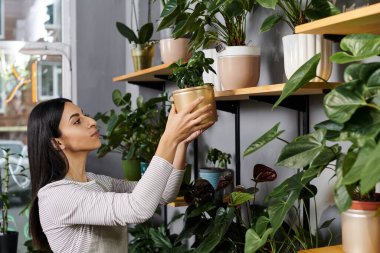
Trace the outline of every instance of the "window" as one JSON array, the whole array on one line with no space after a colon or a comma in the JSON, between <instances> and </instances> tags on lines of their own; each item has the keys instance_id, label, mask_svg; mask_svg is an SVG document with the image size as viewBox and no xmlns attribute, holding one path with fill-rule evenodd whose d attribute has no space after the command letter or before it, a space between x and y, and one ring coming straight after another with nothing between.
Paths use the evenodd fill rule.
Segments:
<instances>
[{"instance_id":1,"label":"window","mask_svg":"<svg viewBox=\"0 0 380 253\"><path fill-rule=\"evenodd\" d=\"M62 84L62 65L60 61L38 61L37 75L38 95L39 100L46 100L61 96Z\"/></svg>"}]
</instances>

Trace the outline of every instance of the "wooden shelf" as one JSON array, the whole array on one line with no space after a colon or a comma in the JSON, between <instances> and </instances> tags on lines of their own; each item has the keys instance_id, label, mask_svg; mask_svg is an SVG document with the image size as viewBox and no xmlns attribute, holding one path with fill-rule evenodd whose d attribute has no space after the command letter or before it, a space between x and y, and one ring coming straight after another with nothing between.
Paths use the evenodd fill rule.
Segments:
<instances>
[{"instance_id":1,"label":"wooden shelf","mask_svg":"<svg viewBox=\"0 0 380 253\"><path fill-rule=\"evenodd\" d=\"M344 252L341 245L337 245L339 246L333 246L320 248L304 250L299 251L299 253L344 253Z\"/></svg>"},{"instance_id":2,"label":"wooden shelf","mask_svg":"<svg viewBox=\"0 0 380 253\"><path fill-rule=\"evenodd\" d=\"M282 84L264 85L254 87L231 90L221 91L215 92L215 96L216 100L220 101L237 100L248 100L252 96L280 96L283 89L285 85L283 82ZM327 84L320 82L312 82L297 91L292 95L314 95L323 94L327 91L332 89L336 87L338 83L327 83Z\"/></svg>"},{"instance_id":3,"label":"wooden shelf","mask_svg":"<svg viewBox=\"0 0 380 253\"><path fill-rule=\"evenodd\" d=\"M295 27L295 33L322 34L336 34L341 35L357 33L371 33L380 34L380 3L376 3L369 6L363 7L350 11L315 21L301 25Z\"/></svg>"},{"instance_id":4,"label":"wooden shelf","mask_svg":"<svg viewBox=\"0 0 380 253\"><path fill-rule=\"evenodd\" d=\"M146 69L135 72L128 74L119 76L112 78L113 82L117 82L126 81L131 83L146 82L162 82L165 80L161 77L166 77L172 73L172 70L168 67L172 64L170 63L166 64L164 64L156 66Z\"/></svg>"},{"instance_id":5,"label":"wooden shelf","mask_svg":"<svg viewBox=\"0 0 380 253\"><path fill-rule=\"evenodd\" d=\"M167 206L176 207L180 207L187 206L187 203L185 202L184 197L177 197L175 201L173 202L168 203Z\"/></svg>"}]
</instances>

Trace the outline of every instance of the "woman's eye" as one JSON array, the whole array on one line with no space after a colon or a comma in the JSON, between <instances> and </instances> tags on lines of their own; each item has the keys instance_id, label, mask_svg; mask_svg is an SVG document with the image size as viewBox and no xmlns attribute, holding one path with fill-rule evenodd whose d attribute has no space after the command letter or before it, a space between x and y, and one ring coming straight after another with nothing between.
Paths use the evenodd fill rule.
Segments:
<instances>
[{"instance_id":1,"label":"woman's eye","mask_svg":"<svg viewBox=\"0 0 380 253\"><path fill-rule=\"evenodd\" d=\"M85 117L89 117L89 114L84 114Z\"/></svg>"},{"instance_id":2,"label":"woman's eye","mask_svg":"<svg viewBox=\"0 0 380 253\"><path fill-rule=\"evenodd\" d=\"M73 123L76 125L77 124L80 124L80 119L79 119Z\"/></svg>"}]
</instances>

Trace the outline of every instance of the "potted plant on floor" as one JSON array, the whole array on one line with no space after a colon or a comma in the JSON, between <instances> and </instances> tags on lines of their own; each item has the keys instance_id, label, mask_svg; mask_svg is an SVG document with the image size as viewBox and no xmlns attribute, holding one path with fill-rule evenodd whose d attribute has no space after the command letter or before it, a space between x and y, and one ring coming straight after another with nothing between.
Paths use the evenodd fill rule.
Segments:
<instances>
[{"instance_id":1,"label":"potted plant on floor","mask_svg":"<svg viewBox=\"0 0 380 253\"><path fill-rule=\"evenodd\" d=\"M154 154L161 136L164 131L167 119L165 107L161 104L169 100L165 94L161 96L150 99L144 102L143 98L139 96L136 101L137 108L132 108L131 94L127 93L123 95L119 90L115 90L112 95L113 103L120 109L120 113L113 110L103 113L97 113L94 118L103 122L106 126L106 132L103 136L104 142L97 152L98 157L102 157L111 151L121 153L122 157L125 176L128 180L135 181L139 180L141 176L140 167L141 162L149 163Z\"/></svg>"},{"instance_id":2,"label":"potted plant on floor","mask_svg":"<svg viewBox=\"0 0 380 253\"><path fill-rule=\"evenodd\" d=\"M190 47L193 52L200 48L208 48L213 45L219 44L221 45L218 58L218 74L219 78L225 90L247 87L256 85L259 79L260 67L260 48L255 46L246 46L246 20L247 16L253 9L255 0L230 0L224 1L204 0L200 1L188 0L178 0L176 1L170 1L166 6L161 27L165 28L170 26L174 26L173 36L177 38L186 34L190 34Z\"/></svg>"},{"instance_id":3,"label":"potted plant on floor","mask_svg":"<svg viewBox=\"0 0 380 253\"><path fill-rule=\"evenodd\" d=\"M172 9L167 5L169 1L167 0L161 0L160 2L162 7L161 18L159 22L158 26L157 31L160 31L160 45L161 59L164 64L168 63L172 63L177 61L182 58L185 62L189 59L191 55L189 45L189 36L185 34L177 38L173 38L173 33L174 27L172 26L165 28L165 22L168 20L163 21L162 17L165 17ZM180 17L178 20L174 20L173 23L180 22Z\"/></svg>"},{"instance_id":4,"label":"potted plant on floor","mask_svg":"<svg viewBox=\"0 0 380 253\"><path fill-rule=\"evenodd\" d=\"M211 167L205 167L200 169L199 174L201 178L205 179L210 182L212 186L216 189L218 185L221 174L227 170L227 165L232 163L231 162L231 154L223 152L218 149L214 148L210 148L207 153L206 162L210 162L214 165Z\"/></svg>"},{"instance_id":5,"label":"potted plant on floor","mask_svg":"<svg viewBox=\"0 0 380 253\"><path fill-rule=\"evenodd\" d=\"M154 51L155 41L151 41L153 33L153 23L147 23L143 25L140 29L137 34L130 28L121 22L116 22L116 27L120 34L127 38L130 44L131 48L131 53L133 61L134 71L136 71L148 68L152 66Z\"/></svg>"},{"instance_id":6,"label":"potted plant on floor","mask_svg":"<svg viewBox=\"0 0 380 253\"><path fill-rule=\"evenodd\" d=\"M199 104L197 108L205 107L207 104L211 104L213 113L206 119L202 123L210 122L211 121L215 122L217 119L216 106L213 85L209 83L205 84L202 77L203 72L207 72L211 71L215 73L215 70L211 66L213 59L205 57L203 51L199 51L194 53L186 64L181 58L178 62L171 64L170 67L173 71L170 79L176 82L177 86L181 89L173 91L173 100L177 111L181 111L198 98L202 96L205 99Z\"/></svg>"},{"instance_id":7,"label":"potted plant on floor","mask_svg":"<svg viewBox=\"0 0 380 253\"><path fill-rule=\"evenodd\" d=\"M18 231L10 231L8 228L9 216L8 212L10 208L9 194L8 189L9 191L10 168L10 158L11 154L9 149L0 148L0 158L4 160L4 167L0 169L4 171L3 175L0 170L0 208L1 212L0 231L0 252L15 253L17 252L18 235Z\"/></svg>"},{"instance_id":8,"label":"potted plant on floor","mask_svg":"<svg viewBox=\"0 0 380 253\"><path fill-rule=\"evenodd\" d=\"M340 12L330 1L326 0L297 1L295 0L259 0L257 1L261 6L275 10L277 6L282 12L280 13L276 12L265 19L260 29L261 32L265 32L271 30L278 22L284 22L290 27L293 32L293 34L283 37L284 65L286 77L289 79L296 70L314 55L321 52L321 60L318 69L318 76L322 77L324 80L328 80L331 74L332 68L332 64L329 59L332 53L332 42L323 38L323 35L307 34L294 34L295 26L304 24L311 21L323 18L340 13ZM315 79L312 81L321 81L321 79Z\"/></svg>"},{"instance_id":9,"label":"potted plant on floor","mask_svg":"<svg viewBox=\"0 0 380 253\"><path fill-rule=\"evenodd\" d=\"M325 168L330 167L331 162L336 161L335 170L336 179L334 194L336 205L342 213L342 226L343 250L348 253L355 252L380 252L380 219L375 210L379 210L380 204L378 197L374 192L375 186L380 180L380 65L378 61L367 63L361 63L360 61L380 54L380 36L369 34L347 35L340 43L341 48L346 51L336 53L331 57L332 61L339 64L352 63L346 67L344 74L344 83L335 88L324 97L323 106L328 119L315 125L315 132L297 138L285 146L278 159L278 165L294 168L308 168L300 174L299 182L305 184L320 175ZM316 70L320 55L316 55L297 70L287 83L281 96L275 106L292 93L306 84L311 79L317 76ZM373 207L367 210L357 210L362 208L357 201ZM341 142L349 143L348 149L342 149Z\"/></svg>"}]
</instances>

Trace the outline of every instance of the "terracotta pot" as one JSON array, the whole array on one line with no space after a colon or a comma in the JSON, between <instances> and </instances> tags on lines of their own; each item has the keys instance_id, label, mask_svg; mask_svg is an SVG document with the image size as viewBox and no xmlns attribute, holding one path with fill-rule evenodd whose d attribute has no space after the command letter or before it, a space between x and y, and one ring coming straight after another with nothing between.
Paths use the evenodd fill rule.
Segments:
<instances>
[{"instance_id":1,"label":"terracotta pot","mask_svg":"<svg viewBox=\"0 0 380 253\"><path fill-rule=\"evenodd\" d=\"M332 71L332 63L329 58L332 54L332 42L323 38L323 35L307 34L295 34L291 35L283 36L284 64L285 74L288 79L293 75L295 71L311 58L317 54L321 52L321 59L318 65L317 70L317 75L327 80L329 79ZM311 81L317 82L322 80L318 78L315 78Z\"/></svg>"},{"instance_id":2,"label":"terracotta pot","mask_svg":"<svg viewBox=\"0 0 380 253\"><path fill-rule=\"evenodd\" d=\"M375 202L353 201L352 207L346 211L342 213L342 235L343 249L345 253L380 253L380 216L376 216L376 211L380 206L380 202Z\"/></svg>"},{"instance_id":3,"label":"terracotta pot","mask_svg":"<svg viewBox=\"0 0 380 253\"><path fill-rule=\"evenodd\" d=\"M165 39L161 39L160 41L160 45L161 59L164 64L168 63L172 63L177 61L182 58L185 62L186 61L190 58L191 55L189 51L189 44L188 46L189 39L183 38L173 39L175 38L169 38Z\"/></svg>"},{"instance_id":4,"label":"terracotta pot","mask_svg":"<svg viewBox=\"0 0 380 253\"><path fill-rule=\"evenodd\" d=\"M205 98L196 108L201 108L207 105L207 104L211 104L213 113L201 123L206 123L212 121L217 121L217 116L215 99L213 87L208 85L203 85L205 86L201 86L175 90L173 93L173 98L176 109L179 112L183 110L189 106L193 101L202 96Z\"/></svg>"},{"instance_id":5,"label":"terracotta pot","mask_svg":"<svg viewBox=\"0 0 380 253\"><path fill-rule=\"evenodd\" d=\"M230 47L226 47L226 49L219 53L218 62L218 73L219 79L222 85L224 90L230 90L234 89L251 87L256 86L259 80L260 74L260 48L252 46L232 46Z\"/></svg>"}]
</instances>

